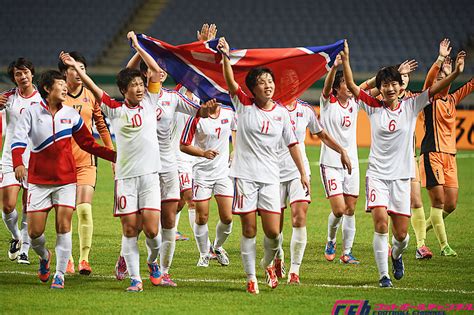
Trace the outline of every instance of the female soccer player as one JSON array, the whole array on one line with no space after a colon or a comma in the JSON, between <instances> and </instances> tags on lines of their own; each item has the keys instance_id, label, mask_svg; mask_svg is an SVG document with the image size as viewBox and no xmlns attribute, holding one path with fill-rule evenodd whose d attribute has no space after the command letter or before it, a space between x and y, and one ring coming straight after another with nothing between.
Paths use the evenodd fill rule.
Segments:
<instances>
[{"instance_id":1,"label":"female soccer player","mask_svg":"<svg viewBox=\"0 0 474 315\"><path fill-rule=\"evenodd\" d=\"M13 164L16 179L21 182L26 180L26 169L23 163L22 156L29 140L31 147L31 153L29 162L28 177L29 186L27 207L28 215L28 229L32 247L40 257L40 267L38 273L40 280L44 282L49 281L51 253L45 246L45 239L44 232L49 210L54 207L56 214L56 230L57 234L56 251L56 271L51 288L58 289L64 289L64 277L68 260L71 254L72 245L71 234L71 221L76 202L76 169L71 147L71 136L83 150L113 162L116 157L115 152L96 143L80 116L74 109L62 104L66 99L67 86L63 75L57 71L51 70L43 73L40 79L38 88L42 98L40 102L32 104L26 108L22 117L15 129L11 147Z\"/></svg>"},{"instance_id":2,"label":"female soccer player","mask_svg":"<svg viewBox=\"0 0 474 315\"><path fill-rule=\"evenodd\" d=\"M231 167L230 176L234 178L235 184L235 193L233 213L240 215L242 226L241 252L244 268L247 275L247 292L255 294L259 293L256 277L255 267L256 251L256 212L260 212L264 234L264 257L262 261L262 266L265 270L267 284L274 289L279 284L272 262L278 249L280 236L280 219L279 170L277 149L281 141L289 147L290 153L299 170L301 183L309 194L310 188L297 140L292 128L288 111L283 107L276 104L272 99L275 88L273 73L267 68L255 68L250 70L246 77L246 85L252 93L252 98L246 95L235 80L230 62L225 56L229 54L229 46L223 37L219 39L219 48L222 52L223 66L223 72L233 103L238 111L236 149Z\"/></svg>"},{"instance_id":3,"label":"female soccer player","mask_svg":"<svg viewBox=\"0 0 474 315\"><path fill-rule=\"evenodd\" d=\"M76 164L77 172L77 190L76 211L78 219L78 228L80 255L78 268L80 274L88 275L92 272L89 262L89 254L92 243L93 226L92 215L92 201L96 182L97 164L95 157L83 150L72 139L72 149ZM84 87L82 81L74 68L59 61L58 65L59 71L65 75L67 84L68 92L64 105L72 107L78 111L90 132L92 132L93 121L105 146L112 150L114 149L111 138L99 105L91 91ZM85 57L77 52L69 52L70 56L75 60L84 71L86 71L87 65ZM72 255L68 262L67 273L74 273L74 260Z\"/></svg>"},{"instance_id":4,"label":"female soccer player","mask_svg":"<svg viewBox=\"0 0 474 315\"><path fill-rule=\"evenodd\" d=\"M306 216L311 197L303 188L300 182L300 175L287 147L281 144L278 154L280 170L280 188L281 206L282 210L286 209L286 203L288 198L290 204L293 228L290 248L291 256L291 265L288 279L288 283L295 284L300 284L299 272L302 261L307 240L306 225ZM325 131L319 122L316 114L311 106L299 99L297 99L285 106L288 110L293 128L300 147L305 169L309 183L311 173L304 143L307 127L311 133L316 135L329 147L334 149L342 160L341 164L351 172L351 163L345 150L335 142L335 140ZM283 89L292 95L295 95L299 82L296 72L288 68L282 75L281 82ZM278 278L284 278L286 273L284 265L284 253L282 247L282 235L278 252L274 262L276 274ZM280 223L280 230L282 233L283 227L283 212L282 213Z\"/></svg>"},{"instance_id":5,"label":"female soccer player","mask_svg":"<svg viewBox=\"0 0 474 315\"><path fill-rule=\"evenodd\" d=\"M31 61L24 58L20 58L10 63L7 72L11 80L16 86L16 87L0 95L0 109L5 110L6 116L6 133L2 156L1 188L3 193L3 208L2 217L4 222L12 237L8 253L9 260L17 260L19 264L30 264L28 254L30 243L28 235L26 205L26 199L28 186L27 181L20 182L16 180L14 172L11 151L11 146L15 128L26 108L32 104L41 101L41 97L32 82L35 71L34 66ZM18 214L16 210L16 205L20 188L23 188L23 206L21 226L21 231L18 227ZM28 165L29 146L23 158L23 161L26 168Z\"/></svg>"},{"instance_id":6,"label":"female soccer player","mask_svg":"<svg viewBox=\"0 0 474 315\"><path fill-rule=\"evenodd\" d=\"M379 70L376 77L376 86L380 91L384 101L375 99L359 88L354 82L349 61L349 49L346 41L344 50L341 54L345 80L348 87L356 99L361 101L360 105L368 113L371 124L371 148L369 158L369 165L366 176L366 190L367 210L372 213L375 228L373 245L375 257L380 276L379 283L381 287L391 287L392 283L388 274L387 252L388 248L388 215L390 215L393 223L392 228L393 233L392 244L392 268L395 279L400 280L404 274L404 268L402 254L408 245L409 237L407 233L410 215L410 178L414 175L413 150L413 135L418 113L429 104L430 96L436 94L452 82L464 69L465 52L459 52L456 64L456 69L450 76L436 83L416 97L404 99L400 102L398 98L402 81L400 74L395 67L389 67Z\"/></svg>"},{"instance_id":7,"label":"female soccer player","mask_svg":"<svg viewBox=\"0 0 474 315\"><path fill-rule=\"evenodd\" d=\"M344 169L341 160L340 154L327 146L323 143L321 147L320 160L320 172L326 195L331 206L331 211L328 218L328 230L327 241L324 254L327 261L333 261L335 257L337 231L342 219L342 228L343 250L339 261L346 264L358 264L359 260L352 255L352 247L356 230L354 213L359 193L359 173L356 134L357 136L357 118L360 107L353 97L345 82L342 71L337 71L337 67L342 63L339 55L326 77L320 101L320 115L322 124L341 146L347 149L352 168L350 173Z\"/></svg>"},{"instance_id":8,"label":"female soccer player","mask_svg":"<svg viewBox=\"0 0 474 315\"><path fill-rule=\"evenodd\" d=\"M67 54L61 53L61 60L68 66L73 66L84 84L94 95L96 99L101 100L101 108L106 116L110 119L116 133L117 161L115 172L115 197L114 216L120 217L123 231L122 242L122 253L126 263L131 280L131 285L127 288L127 292L138 292L143 290L142 280L140 276L139 266L140 262L137 238L139 231L143 229L146 236L147 247L149 251L147 259L150 280L153 285L159 285L163 279L156 261L159 249L159 242L158 238L160 215L160 183L158 172L161 168L160 150L156 130L156 114L161 87L160 78L160 69L152 57L140 47L134 32L128 32L127 37L149 68L148 88L145 88L145 83L140 71L128 68L121 70L117 76L117 84L125 99L123 103L112 99L97 86L74 59Z\"/></svg>"},{"instance_id":9,"label":"female soccer player","mask_svg":"<svg viewBox=\"0 0 474 315\"><path fill-rule=\"evenodd\" d=\"M212 251L221 265L225 266L229 265L229 259L226 251L222 246L232 231L232 204L234 193L233 183L229 177L229 138L232 132L231 125L234 118L234 112L230 109L219 106L209 112L209 117L204 119L197 117L192 117L188 119L181 138L181 151L190 155L199 157L193 167L193 200L196 206L196 218L194 226L194 233L200 256L197 266L202 267L208 267L210 257L209 250L210 246L209 241L208 221L209 211L209 201L213 194L217 202L220 219L216 227L216 237L212 247Z\"/></svg>"},{"instance_id":10,"label":"female soccer player","mask_svg":"<svg viewBox=\"0 0 474 315\"><path fill-rule=\"evenodd\" d=\"M444 223L444 219L456 209L458 194L458 184L456 160L456 106L468 95L474 90L474 80L472 79L449 95L449 87L434 96L433 102L424 109L425 134L421 145L420 168L423 187L427 188L430 197L431 205L430 216L426 224L427 229L433 228L441 249L441 256L454 256L458 254L449 246ZM452 71L451 59L441 54L430 70L435 72L435 83L448 77ZM426 82L425 85L429 86L432 82Z\"/></svg>"}]
</instances>

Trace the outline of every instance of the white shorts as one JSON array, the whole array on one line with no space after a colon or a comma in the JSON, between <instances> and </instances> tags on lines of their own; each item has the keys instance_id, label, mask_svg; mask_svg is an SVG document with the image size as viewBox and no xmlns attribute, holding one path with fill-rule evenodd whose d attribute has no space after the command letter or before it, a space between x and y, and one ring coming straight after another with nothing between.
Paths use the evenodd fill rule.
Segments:
<instances>
[{"instance_id":1,"label":"white shorts","mask_svg":"<svg viewBox=\"0 0 474 315\"><path fill-rule=\"evenodd\" d=\"M328 198L340 195L350 196L354 197L358 197L359 193L360 180L358 168L353 168L350 175L347 170L343 168L338 168L324 165L320 164L320 170L321 180L323 184L325 190L326 198Z\"/></svg>"},{"instance_id":2,"label":"white shorts","mask_svg":"<svg viewBox=\"0 0 474 315\"><path fill-rule=\"evenodd\" d=\"M155 211L160 211L161 207L160 188L160 183L158 173L149 174L130 178L115 180L114 216L121 216L136 213L144 210Z\"/></svg>"},{"instance_id":3,"label":"white shorts","mask_svg":"<svg viewBox=\"0 0 474 315\"><path fill-rule=\"evenodd\" d=\"M305 189L302 184L300 178L295 178L295 179L288 181L280 183L280 191L281 209L286 209L286 202L288 198L290 205L296 202L306 202L311 203L311 197Z\"/></svg>"},{"instance_id":4,"label":"white shorts","mask_svg":"<svg viewBox=\"0 0 474 315\"><path fill-rule=\"evenodd\" d=\"M234 194L234 189L232 180L228 177L215 180L204 180L200 181L196 180L193 181L193 201L196 202L202 201L206 201L210 199L212 195L216 196L233 198Z\"/></svg>"},{"instance_id":5,"label":"white shorts","mask_svg":"<svg viewBox=\"0 0 474 315\"><path fill-rule=\"evenodd\" d=\"M180 192L179 177L178 172L176 169L175 171L159 173L159 180L161 191L161 202L178 201L180 200Z\"/></svg>"},{"instance_id":6,"label":"white shorts","mask_svg":"<svg viewBox=\"0 0 474 315\"><path fill-rule=\"evenodd\" d=\"M178 172L179 177L179 181L180 191L181 193L187 190L193 189L192 188L192 180L193 180L192 176L192 172Z\"/></svg>"},{"instance_id":7,"label":"white shorts","mask_svg":"<svg viewBox=\"0 0 474 315\"><path fill-rule=\"evenodd\" d=\"M15 172L6 172L4 173L0 173L0 188L4 188L12 186L17 186L21 187L25 189L28 189L27 176L26 178L21 184L15 177Z\"/></svg>"},{"instance_id":8,"label":"white shorts","mask_svg":"<svg viewBox=\"0 0 474 315\"><path fill-rule=\"evenodd\" d=\"M233 214L244 214L258 211L261 212L281 213L280 202L280 183L268 184L236 178L234 180L234 187Z\"/></svg>"},{"instance_id":9,"label":"white shorts","mask_svg":"<svg viewBox=\"0 0 474 315\"><path fill-rule=\"evenodd\" d=\"M388 213L392 213L409 217L411 216L410 201L411 179L386 180L370 177L366 177L366 211L369 212L374 208L379 207L385 207Z\"/></svg>"},{"instance_id":10,"label":"white shorts","mask_svg":"<svg viewBox=\"0 0 474 315\"><path fill-rule=\"evenodd\" d=\"M75 209L76 203L76 185L75 183L63 185L39 185L30 183L29 186L27 202L27 212L31 212L48 211L55 206L60 206Z\"/></svg>"}]
</instances>

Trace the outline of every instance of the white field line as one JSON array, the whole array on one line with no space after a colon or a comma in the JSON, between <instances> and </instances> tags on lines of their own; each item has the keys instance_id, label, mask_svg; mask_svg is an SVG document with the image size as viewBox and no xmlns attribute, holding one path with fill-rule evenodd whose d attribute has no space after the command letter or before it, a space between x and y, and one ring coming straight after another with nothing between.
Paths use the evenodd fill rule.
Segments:
<instances>
[{"instance_id":1,"label":"white field line","mask_svg":"<svg viewBox=\"0 0 474 315\"><path fill-rule=\"evenodd\" d=\"M442 293L453 293L470 295L474 294L474 291L469 291L458 289L438 289L422 288L394 287L390 290L410 291L419 292ZM380 290L379 286L365 285L343 285L321 284L310 284L304 283L300 286L307 287L329 288L352 289L376 289ZM173 280L177 282L200 283L225 283L240 284L244 285L245 280L235 280L213 279L186 279L174 278ZM14 274L32 276L36 277L38 274L30 272L14 271L0 271L0 274ZM101 275L93 274L88 277L99 279L115 280L115 276L111 275ZM259 281L260 284L265 285L265 282Z\"/></svg>"},{"instance_id":2,"label":"white field line","mask_svg":"<svg viewBox=\"0 0 474 315\"><path fill-rule=\"evenodd\" d=\"M463 159L470 158L474 158L474 153L468 153L464 154L458 154L456 155L456 159ZM366 164L368 163L368 159L359 159L359 164ZM310 162L310 165L314 166L318 166L320 165L319 161L313 161L315 162Z\"/></svg>"}]
</instances>

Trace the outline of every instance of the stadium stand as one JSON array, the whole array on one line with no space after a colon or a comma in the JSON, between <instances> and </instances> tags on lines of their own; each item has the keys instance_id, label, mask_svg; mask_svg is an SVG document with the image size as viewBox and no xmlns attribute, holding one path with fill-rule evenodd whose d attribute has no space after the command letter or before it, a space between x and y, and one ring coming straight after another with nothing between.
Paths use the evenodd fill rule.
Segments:
<instances>
[{"instance_id":1,"label":"stadium stand","mask_svg":"<svg viewBox=\"0 0 474 315\"><path fill-rule=\"evenodd\" d=\"M398 63L408 58L416 58L419 62L419 70L426 71L436 57L439 41L445 37L450 37L454 51L465 47L474 34L474 25L468 12L474 12L474 2L469 0L458 0L451 2L432 0L386 2L366 0L313 1L299 0L255 0L221 1L217 0L197 1L176 0L170 1L146 34L174 44L180 44L195 40L195 31L205 22L218 24L219 35L226 37L234 48L312 46L328 44L342 38L347 38L350 43L353 69L357 72L374 72L382 65ZM397 23L385 23L387 19L399 20ZM471 62L468 66L467 72L471 72L474 67Z\"/></svg>"},{"instance_id":2,"label":"stadium stand","mask_svg":"<svg viewBox=\"0 0 474 315\"><path fill-rule=\"evenodd\" d=\"M63 1L45 0L40 1L28 0L2 0L2 16L0 38L2 44L0 50L0 65L6 66L14 59L21 55L30 58L37 67L56 66L58 54L62 50L78 50L84 53L88 58L90 65L94 65L115 34L141 4L144 0L83 0L72 3Z\"/></svg>"}]
</instances>

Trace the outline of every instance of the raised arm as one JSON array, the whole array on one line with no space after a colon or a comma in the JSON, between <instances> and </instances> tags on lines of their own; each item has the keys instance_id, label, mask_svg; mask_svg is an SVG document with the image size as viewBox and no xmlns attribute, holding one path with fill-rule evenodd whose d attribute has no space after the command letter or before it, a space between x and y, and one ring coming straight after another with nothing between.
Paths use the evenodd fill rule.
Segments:
<instances>
[{"instance_id":1,"label":"raised arm","mask_svg":"<svg viewBox=\"0 0 474 315\"><path fill-rule=\"evenodd\" d=\"M429 89L429 96L433 96L440 92L446 87L454 81L456 77L464 71L464 65L466 54L464 51L462 51L458 53L456 60L455 67L454 71L445 78L444 79L439 81L432 85Z\"/></svg>"},{"instance_id":2,"label":"raised arm","mask_svg":"<svg viewBox=\"0 0 474 315\"><path fill-rule=\"evenodd\" d=\"M153 58L139 45L136 34L132 31L128 32L127 37L131 42L132 46L137 52L141 58L145 63L147 65L150 72L149 82L154 83L159 83L160 81L160 73L161 69Z\"/></svg>"},{"instance_id":3,"label":"raised arm","mask_svg":"<svg viewBox=\"0 0 474 315\"><path fill-rule=\"evenodd\" d=\"M217 28L215 24L208 25L207 23L203 25L200 32L198 29L197 34L197 40L200 41L206 41L211 40L215 38L217 33Z\"/></svg>"},{"instance_id":4,"label":"raised arm","mask_svg":"<svg viewBox=\"0 0 474 315\"><path fill-rule=\"evenodd\" d=\"M101 100L104 93L102 89L97 86L93 81L74 59L69 54L64 52L62 50L59 56L60 60L67 66L73 66L76 71L81 79L83 83L93 94L96 99L97 100Z\"/></svg>"},{"instance_id":5,"label":"raised arm","mask_svg":"<svg viewBox=\"0 0 474 315\"><path fill-rule=\"evenodd\" d=\"M220 37L218 45L218 49L221 51L223 63L223 74L230 93L231 95L235 95L239 87L238 83L235 81L233 72L232 67L230 63L230 59L226 56L229 56L229 50L230 52L229 46L224 37Z\"/></svg>"},{"instance_id":6,"label":"raised arm","mask_svg":"<svg viewBox=\"0 0 474 315\"><path fill-rule=\"evenodd\" d=\"M440 42L439 47L439 54L436 61L434 62L432 66L428 72L424 83L423 90L427 89L427 88L431 87L437 76L442 66L446 59L449 55L452 49L452 47L450 47L450 43L449 39L445 38Z\"/></svg>"},{"instance_id":7,"label":"raised arm","mask_svg":"<svg viewBox=\"0 0 474 315\"><path fill-rule=\"evenodd\" d=\"M334 82L335 76L337 71L337 67L342 63L340 54L338 55L333 65L327 75L325 79L323 88L322 93L322 94L324 98L328 98L332 90L332 86Z\"/></svg>"},{"instance_id":8,"label":"raised arm","mask_svg":"<svg viewBox=\"0 0 474 315\"><path fill-rule=\"evenodd\" d=\"M141 57L139 53L137 51L128 62L126 66L126 68L139 70L140 66Z\"/></svg>"},{"instance_id":9,"label":"raised arm","mask_svg":"<svg viewBox=\"0 0 474 315\"><path fill-rule=\"evenodd\" d=\"M357 100L358 96L359 98L360 91L360 87L356 85L354 81L349 59L349 47L346 39L344 43L344 50L340 53L342 61L343 66L344 78L347 86Z\"/></svg>"}]
</instances>

